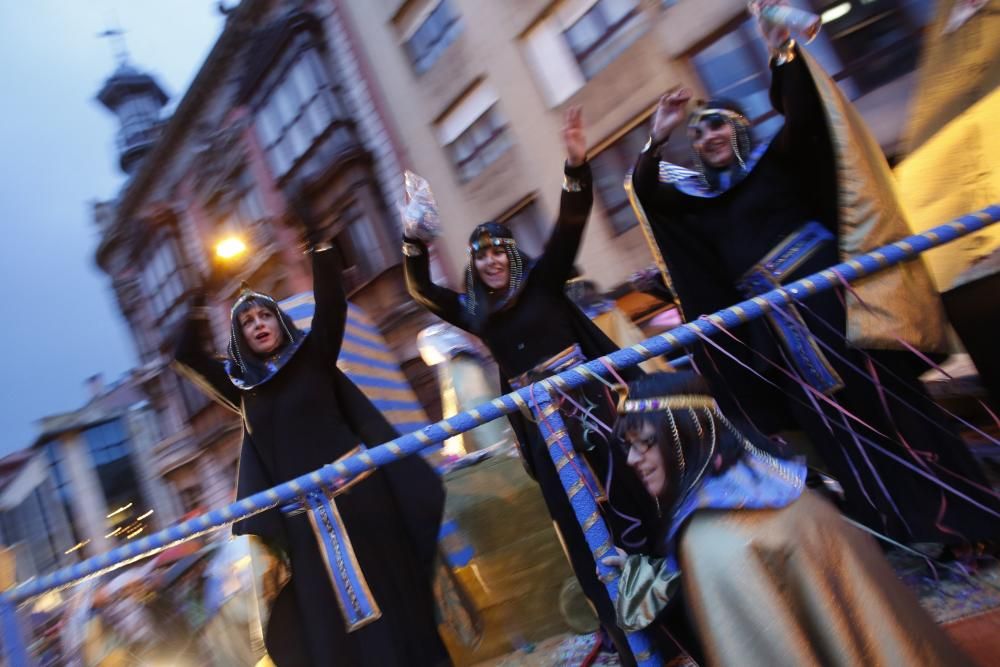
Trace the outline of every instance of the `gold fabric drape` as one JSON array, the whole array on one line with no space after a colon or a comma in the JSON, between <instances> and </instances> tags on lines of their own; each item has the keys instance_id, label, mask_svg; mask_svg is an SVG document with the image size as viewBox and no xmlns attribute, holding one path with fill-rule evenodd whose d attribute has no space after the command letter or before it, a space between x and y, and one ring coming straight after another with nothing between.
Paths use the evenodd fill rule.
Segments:
<instances>
[{"instance_id":1,"label":"gold fabric drape","mask_svg":"<svg viewBox=\"0 0 1000 667\"><path fill-rule=\"evenodd\" d=\"M747 667L872 666L941 666L970 664L922 608L915 595L900 582L872 538L847 523L828 502L807 490L796 502L779 510L698 511L683 534L679 553L685 600L710 664Z\"/></svg>"}]
</instances>

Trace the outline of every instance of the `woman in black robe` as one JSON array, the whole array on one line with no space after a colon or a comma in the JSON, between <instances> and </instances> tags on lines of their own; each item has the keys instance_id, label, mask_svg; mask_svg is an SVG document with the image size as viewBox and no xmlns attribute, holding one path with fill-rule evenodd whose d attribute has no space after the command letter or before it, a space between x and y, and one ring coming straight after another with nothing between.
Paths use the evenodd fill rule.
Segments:
<instances>
[{"instance_id":1,"label":"woman in black robe","mask_svg":"<svg viewBox=\"0 0 1000 667\"><path fill-rule=\"evenodd\" d=\"M270 510L234 525L234 533L257 535L286 554L291 566L291 579L275 598L265 632L265 646L277 666L368 665L372 667L451 664L437 632L432 589L433 565L445 493L439 476L417 455L380 468L334 499L364 578L382 617L348 632L327 570L328 566L306 515ZM353 383L336 367L348 311L337 250L328 245L312 247L315 311L310 331L303 334L269 296L245 291L233 308L228 360L217 360L202 348L208 323L192 318L176 353L180 370L218 400L241 413L244 428L236 497L248 496L331 463L360 446L374 446L398 436L394 429Z\"/></svg>"},{"instance_id":2,"label":"woman in black robe","mask_svg":"<svg viewBox=\"0 0 1000 667\"><path fill-rule=\"evenodd\" d=\"M565 292L565 283L573 274L573 265L593 202L590 167L585 160L586 145L579 110L569 111L564 136L568 156L558 218L541 256L536 261L521 254L508 227L493 221L476 226L470 238L470 258L464 295L431 282L427 244L416 238L404 236L405 271L407 287L414 300L444 320L479 337L486 344L499 367L501 387L504 394L565 367L552 360L563 359L567 364L604 355L617 349L611 340L573 304ZM596 566L538 428L518 414L509 415L527 470L538 483L551 516L558 527L574 571L586 596L594 604L604 630L609 634L625 664L634 664L625 636L616 625L613 606L605 588L596 575ZM599 485L604 485L611 465L610 503L599 503L615 542L625 547L644 544L646 527L655 523L655 511L616 447L609 447L609 435L595 422L582 419L577 407L564 400L560 408L576 449L594 473ZM603 385L592 385L572 395L578 406L593 403L595 416L608 427L614 420L614 404ZM641 374L640 370L623 372L629 380ZM552 399L558 403L563 398L556 394Z\"/></svg>"},{"instance_id":3,"label":"woman in black robe","mask_svg":"<svg viewBox=\"0 0 1000 667\"><path fill-rule=\"evenodd\" d=\"M868 446L866 438L994 510L999 507L972 455L919 383L918 377L927 367L890 337L908 329L897 324L882 347L900 349L857 349L844 339L850 323L841 294L831 291L812 296L778 317L786 324L784 332L759 319L732 330L746 346L720 334L696 351L695 359L727 413L748 417L764 433L803 429L828 470L845 489L847 513L869 526L902 541L956 543L996 539L1000 523L995 517ZM632 185L641 217L648 226L686 320L692 320L840 262L846 235L859 236L859 230L845 227L839 182L844 153L836 153L827 109L804 53L781 31L762 23L773 49L771 101L786 122L770 143L751 147L749 122L737 104L727 100L711 100L696 110L688 123L697 170L688 170L660 160L657 153L683 119L690 92L680 89L663 96L654 116L652 135L633 172ZM813 248L786 270L768 273L767 284L749 284L747 277L769 266L769 253L806 230ZM908 299L887 290L885 302L869 304L884 313L909 307L902 301L933 302L923 326L944 329L933 317L938 305L931 290L911 289ZM863 427L820 399L812 398L788 374L797 375L879 432ZM886 197L872 205L894 211L893 223L899 220L898 205ZM870 359L886 391L885 400L867 372ZM801 350L821 353L797 355L786 333L798 331ZM873 227L869 234L893 241L903 235ZM941 338L944 331L916 332L926 339ZM893 394L916 406L916 411L894 398ZM849 175L864 180L863 172Z\"/></svg>"}]
</instances>

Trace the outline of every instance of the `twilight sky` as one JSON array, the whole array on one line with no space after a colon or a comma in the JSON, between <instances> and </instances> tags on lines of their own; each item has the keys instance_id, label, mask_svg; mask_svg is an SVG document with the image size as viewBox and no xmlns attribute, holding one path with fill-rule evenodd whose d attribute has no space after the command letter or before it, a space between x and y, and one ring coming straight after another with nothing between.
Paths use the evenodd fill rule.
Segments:
<instances>
[{"instance_id":1,"label":"twilight sky","mask_svg":"<svg viewBox=\"0 0 1000 667\"><path fill-rule=\"evenodd\" d=\"M0 245L0 284L4 285L8 314L0 326L0 350L4 351L0 413L0 456L29 445L36 435L35 420L45 415L75 409L86 401L85 378L99 372L112 382L136 362L134 347L106 279L93 260L98 238L90 216L90 201L113 198L123 182L114 149L115 118L93 98L116 64L110 43L95 35L117 23L124 31L131 62L154 75L176 104L224 25L214 0L60 0L0 1L0 88L5 102L0 113L0 218L4 240Z\"/></svg>"}]
</instances>

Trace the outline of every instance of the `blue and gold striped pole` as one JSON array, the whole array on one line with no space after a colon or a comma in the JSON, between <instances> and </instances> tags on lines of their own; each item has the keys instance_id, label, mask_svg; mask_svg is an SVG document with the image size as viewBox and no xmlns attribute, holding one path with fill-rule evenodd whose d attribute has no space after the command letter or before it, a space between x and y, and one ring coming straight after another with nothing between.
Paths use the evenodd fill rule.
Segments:
<instances>
[{"instance_id":1,"label":"blue and gold striped pole","mask_svg":"<svg viewBox=\"0 0 1000 667\"><path fill-rule=\"evenodd\" d=\"M613 605L618 598L618 571L604 565L601 560L613 551L614 546L608 529L601 516L596 499L580 473L580 468L572 463L575 456L574 448L557 405L552 402L547 379L531 386L533 412L562 485L596 563L599 577L606 587ZM656 667L662 663L649 639L641 632L627 633L628 644L639 667Z\"/></svg>"},{"instance_id":2,"label":"blue and gold striped pole","mask_svg":"<svg viewBox=\"0 0 1000 667\"><path fill-rule=\"evenodd\" d=\"M463 413L395 439L385 444L164 530L51 574L42 576L5 591L0 596L0 605L17 603L149 556L173 545L294 500L308 492L352 478L358 474L418 452L431 445L527 406L531 398L531 386L505 395ZM654 356L682 351L683 347L698 342L699 334L714 335L720 326L731 327L762 316L777 307L838 286L842 275L846 280L854 280L910 259L927 250L984 228L1000 219L1000 206L994 205L980 211L849 260L824 271L750 299L607 356L603 359L617 368L628 368ZM601 360L595 360L561 373L545 381L567 387L576 387L608 372Z\"/></svg>"}]
</instances>

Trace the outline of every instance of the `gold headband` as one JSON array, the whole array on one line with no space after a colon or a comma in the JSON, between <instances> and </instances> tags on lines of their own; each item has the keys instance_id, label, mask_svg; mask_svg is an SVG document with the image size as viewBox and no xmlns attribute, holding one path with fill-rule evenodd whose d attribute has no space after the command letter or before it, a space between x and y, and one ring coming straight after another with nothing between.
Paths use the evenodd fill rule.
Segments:
<instances>
[{"instance_id":1,"label":"gold headband","mask_svg":"<svg viewBox=\"0 0 1000 667\"><path fill-rule=\"evenodd\" d=\"M730 109L709 107L709 108L698 109L693 112L688 125L689 128L696 126L705 116L713 114L718 114L739 122L743 124L749 124L748 120L744 115Z\"/></svg>"},{"instance_id":2,"label":"gold headband","mask_svg":"<svg viewBox=\"0 0 1000 667\"><path fill-rule=\"evenodd\" d=\"M623 397L619 402L618 409L619 414L646 412L654 412L666 410L693 408L698 409L704 408L714 410L718 407L716 401L712 396L703 394L688 394L686 395L672 395L640 399L627 399Z\"/></svg>"},{"instance_id":3,"label":"gold headband","mask_svg":"<svg viewBox=\"0 0 1000 667\"><path fill-rule=\"evenodd\" d=\"M516 247L516 242L514 238L510 237L491 236L488 231L483 230L476 239L469 246L469 252L472 254L485 247L506 245Z\"/></svg>"}]
</instances>

